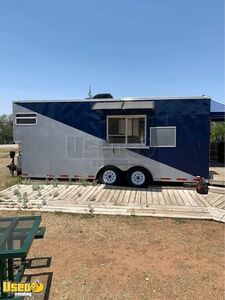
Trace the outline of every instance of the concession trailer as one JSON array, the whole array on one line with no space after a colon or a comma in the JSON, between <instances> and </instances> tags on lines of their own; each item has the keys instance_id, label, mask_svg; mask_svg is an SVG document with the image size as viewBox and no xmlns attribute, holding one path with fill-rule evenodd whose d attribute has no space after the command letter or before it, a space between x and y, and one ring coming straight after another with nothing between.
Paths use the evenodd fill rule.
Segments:
<instances>
[{"instance_id":1,"label":"concession trailer","mask_svg":"<svg viewBox=\"0 0 225 300\"><path fill-rule=\"evenodd\" d=\"M58 178L77 179L81 178L96 179L105 184L114 185L126 180L127 184L140 187L155 181L160 182L195 182L199 176L209 179L210 110L210 98L205 96L197 97L166 97L126 98L115 99L109 94L100 94L88 99L44 101L14 101L13 106L14 142L19 144L20 148L17 165L17 171L22 177L37 178Z\"/></svg>"}]
</instances>

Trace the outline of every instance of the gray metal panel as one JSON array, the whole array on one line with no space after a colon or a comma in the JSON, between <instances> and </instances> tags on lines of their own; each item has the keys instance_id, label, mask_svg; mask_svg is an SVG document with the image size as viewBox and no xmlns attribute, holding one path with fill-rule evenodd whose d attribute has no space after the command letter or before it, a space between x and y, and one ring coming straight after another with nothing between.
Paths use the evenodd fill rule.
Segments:
<instances>
[{"instance_id":1,"label":"gray metal panel","mask_svg":"<svg viewBox=\"0 0 225 300\"><path fill-rule=\"evenodd\" d=\"M94 110L106 110L111 109L109 110L114 109L122 109L123 102L98 102L100 103L95 103L92 108Z\"/></svg>"},{"instance_id":2,"label":"gray metal panel","mask_svg":"<svg viewBox=\"0 0 225 300\"><path fill-rule=\"evenodd\" d=\"M126 101L125 103L124 101L123 109L153 109L154 107L154 102L152 101Z\"/></svg>"}]
</instances>

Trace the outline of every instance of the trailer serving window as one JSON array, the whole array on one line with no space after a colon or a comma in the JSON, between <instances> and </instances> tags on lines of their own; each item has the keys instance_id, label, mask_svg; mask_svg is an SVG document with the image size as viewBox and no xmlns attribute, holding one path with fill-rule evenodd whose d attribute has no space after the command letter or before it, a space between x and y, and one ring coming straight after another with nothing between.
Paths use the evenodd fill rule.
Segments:
<instances>
[{"instance_id":1,"label":"trailer serving window","mask_svg":"<svg viewBox=\"0 0 225 300\"><path fill-rule=\"evenodd\" d=\"M33 113L20 113L16 114L16 116L15 121L16 125L36 125L37 123L37 115Z\"/></svg>"},{"instance_id":2,"label":"trailer serving window","mask_svg":"<svg viewBox=\"0 0 225 300\"><path fill-rule=\"evenodd\" d=\"M150 130L150 146L153 147L176 147L176 127L166 126L168 127L151 127Z\"/></svg>"},{"instance_id":3,"label":"trailer serving window","mask_svg":"<svg viewBox=\"0 0 225 300\"><path fill-rule=\"evenodd\" d=\"M107 142L111 144L123 144L127 145L131 144L134 145L145 145L146 143L146 116L142 116L138 115L139 116L108 116L107 119Z\"/></svg>"}]
</instances>

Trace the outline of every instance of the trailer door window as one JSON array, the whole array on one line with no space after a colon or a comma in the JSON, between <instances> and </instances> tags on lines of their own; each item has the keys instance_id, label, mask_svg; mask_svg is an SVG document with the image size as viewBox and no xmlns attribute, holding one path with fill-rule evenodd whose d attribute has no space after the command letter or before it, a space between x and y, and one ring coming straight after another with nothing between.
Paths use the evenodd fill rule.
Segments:
<instances>
[{"instance_id":1,"label":"trailer door window","mask_svg":"<svg viewBox=\"0 0 225 300\"><path fill-rule=\"evenodd\" d=\"M107 139L108 143L121 144L140 144L144 145L146 139L145 135L146 129L146 120L145 116L108 116L108 122L107 126L108 130Z\"/></svg>"},{"instance_id":2,"label":"trailer door window","mask_svg":"<svg viewBox=\"0 0 225 300\"><path fill-rule=\"evenodd\" d=\"M30 113L20 113L16 114L16 116L15 121L16 125L36 125L37 123L37 118L36 114Z\"/></svg>"},{"instance_id":3,"label":"trailer door window","mask_svg":"<svg viewBox=\"0 0 225 300\"><path fill-rule=\"evenodd\" d=\"M176 127L172 127L168 126L169 127L151 127L150 130L150 146L153 147L176 147Z\"/></svg>"}]
</instances>

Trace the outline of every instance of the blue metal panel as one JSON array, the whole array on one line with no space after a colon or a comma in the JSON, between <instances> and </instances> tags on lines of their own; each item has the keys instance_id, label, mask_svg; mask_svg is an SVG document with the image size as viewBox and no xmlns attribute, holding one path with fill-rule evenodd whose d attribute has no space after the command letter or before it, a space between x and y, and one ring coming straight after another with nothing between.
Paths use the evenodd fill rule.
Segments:
<instances>
[{"instance_id":1,"label":"blue metal panel","mask_svg":"<svg viewBox=\"0 0 225 300\"><path fill-rule=\"evenodd\" d=\"M155 106L155 112L154 116L148 118L148 127L155 126L176 126L176 147L160 148L152 148L144 150L138 149L132 151L134 151L141 154L195 176L200 175L206 178L209 176L209 152L210 130L210 100L206 99L207 100L174 100L156 101ZM148 145L149 143L149 134L148 136Z\"/></svg>"},{"instance_id":2,"label":"blue metal panel","mask_svg":"<svg viewBox=\"0 0 225 300\"><path fill-rule=\"evenodd\" d=\"M199 100L192 99L184 100L163 100L155 101L155 110L115 110L105 111L90 110L94 102L44 102L16 103L30 110L46 116L69 126L73 127L102 139L106 139L106 115L147 114L147 145L149 145L149 127L154 126L176 126L177 130L177 147L171 148L131 149L136 152L142 155L158 161L195 176L200 175L208 179L209 165L209 147L210 125L210 99L205 99Z\"/></svg>"}]
</instances>

